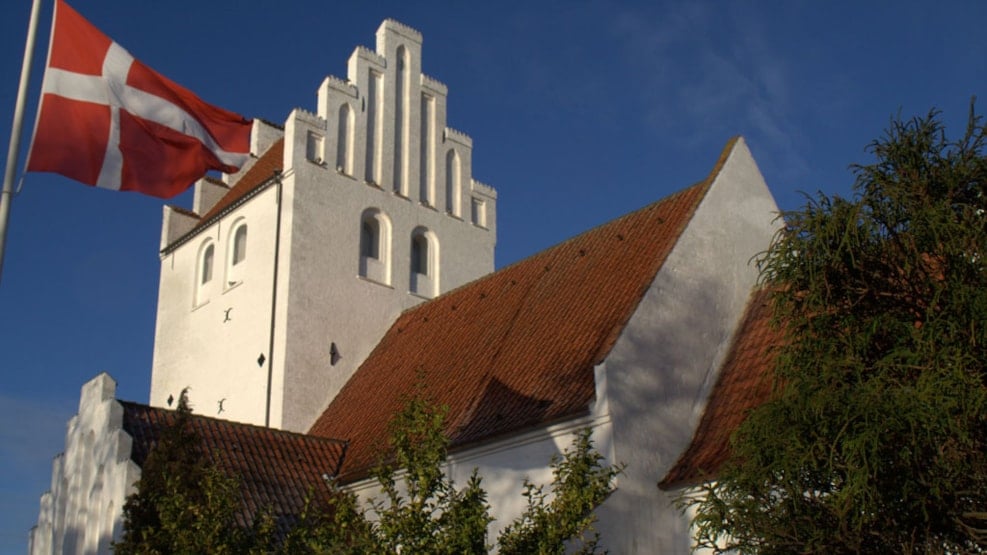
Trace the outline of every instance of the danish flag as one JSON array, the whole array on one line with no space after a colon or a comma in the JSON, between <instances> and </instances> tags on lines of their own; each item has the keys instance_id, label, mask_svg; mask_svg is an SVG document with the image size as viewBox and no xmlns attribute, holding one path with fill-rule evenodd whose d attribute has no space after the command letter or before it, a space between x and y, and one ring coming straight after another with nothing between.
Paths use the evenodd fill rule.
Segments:
<instances>
[{"instance_id":1,"label":"danish flag","mask_svg":"<svg viewBox=\"0 0 987 555\"><path fill-rule=\"evenodd\" d=\"M118 44L105 35L62 0L56 0L54 20L40 108L28 159L27 171L54 172L88 185L109 189L135 191L167 199L182 192L210 169L233 173L246 162L249 151L251 122L239 115L205 103L190 91L171 81L135 59Z\"/></svg>"}]
</instances>

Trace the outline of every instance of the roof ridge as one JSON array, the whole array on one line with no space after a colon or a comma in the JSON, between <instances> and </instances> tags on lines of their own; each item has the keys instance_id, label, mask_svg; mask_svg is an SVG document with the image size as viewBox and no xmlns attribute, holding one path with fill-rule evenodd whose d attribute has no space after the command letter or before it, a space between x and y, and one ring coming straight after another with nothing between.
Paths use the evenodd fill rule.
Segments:
<instances>
[{"instance_id":1,"label":"roof ridge","mask_svg":"<svg viewBox=\"0 0 987 555\"><path fill-rule=\"evenodd\" d=\"M557 249L561 250L566 245L577 242L586 236L608 226L615 226L642 213L652 209L697 187L706 189L698 199L689 218L679 231L679 234L691 221L696 209L721 171L737 143L743 138L738 135L730 138L725 145L712 169L705 178L635 210L596 225L533 254L513 262L486 275L447 291L428 301L405 309L395 320L395 324L406 315L414 312L435 301L452 295L464 289L470 288L489 279L495 274L509 270L536 257L544 256Z\"/></svg>"},{"instance_id":2,"label":"roof ridge","mask_svg":"<svg viewBox=\"0 0 987 555\"><path fill-rule=\"evenodd\" d=\"M219 418L193 412L189 413L192 419L205 421L217 425L229 425L236 428L256 430L260 432L268 432L277 435L299 437L333 443L348 445L349 441L335 438L331 438L323 436L315 436L310 434L262 426L254 424ZM168 408L154 406L127 400L116 399L121 405L133 407L139 409L147 409L168 414L177 414L177 410Z\"/></svg>"},{"instance_id":3,"label":"roof ridge","mask_svg":"<svg viewBox=\"0 0 987 555\"><path fill-rule=\"evenodd\" d=\"M735 135L727 141L711 171L703 180L651 204L639 210L628 214L613 221L615 222L634 215L641 211L654 208L658 205L681 195L695 188L702 189L702 194L698 196L691 207L689 216L680 222L679 228L673 232L675 239L672 248L677 245L682 234L692 221L695 215L717 177L718 177L741 137ZM632 310L627 314L626 318L613 327L609 336L601 341L600 349L594 358L594 364L598 364L604 360L616 344L616 339L621 334L637 310ZM638 297L635 302L635 306L639 305L654 281L654 277L647 287L642 288ZM664 260L656 267L654 275L657 276L664 264Z\"/></svg>"},{"instance_id":4,"label":"roof ridge","mask_svg":"<svg viewBox=\"0 0 987 555\"><path fill-rule=\"evenodd\" d=\"M258 192L272 182L277 173L283 166L283 159L284 138L282 137L274 141L247 172L236 181L210 210L206 211L192 229L180 236L162 249L160 253L167 254L188 241L214 222L254 196Z\"/></svg>"},{"instance_id":5,"label":"roof ridge","mask_svg":"<svg viewBox=\"0 0 987 555\"><path fill-rule=\"evenodd\" d=\"M599 358L610 352L677 245L737 145L738 138L730 141L705 179L628 214L602 224L401 313L308 431L320 436L353 438L342 473L354 479L373 464L373 451L364 438L384 437L389 416L400 409L399 393L412 386L417 370L426 369L438 403L449 406L448 423L444 431L455 446L476 444L507 434L588 413L596 396L594 368Z\"/></svg>"}]
</instances>

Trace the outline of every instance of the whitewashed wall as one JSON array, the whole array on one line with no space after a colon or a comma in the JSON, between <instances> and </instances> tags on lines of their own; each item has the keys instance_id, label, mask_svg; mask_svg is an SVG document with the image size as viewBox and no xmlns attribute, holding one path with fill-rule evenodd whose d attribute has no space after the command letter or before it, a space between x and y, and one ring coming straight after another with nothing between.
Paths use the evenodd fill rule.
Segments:
<instances>
[{"instance_id":1,"label":"whitewashed wall","mask_svg":"<svg viewBox=\"0 0 987 555\"><path fill-rule=\"evenodd\" d=\"M29 552L38 555L54 553L79 554L109 554L112 540L118 539L122 529L122 508L127 495L134 491L133 484L140 478L140 469L130 458L132 439L123 429L123 407L115 401L116 382L103 372L82 387L78 414L68 422L64 453L57 456L53 462L51 489L43 495L37 524L30 533Z\"/></svg>"},{"instance_id":2,"label":"whitewashed wall","mask_svg":"<svg viewBox=\"0 0 987 555\"><path fill-rule=\"evenodd\" d=\"M743 140L738 139L707 193L605 363L610 414L613 422L615 459L628 464L617 491L598 514L606 531L606 546L614 553L687 553L691 545L689 521L673 504L675 493L662 492L656 486L690 442L758 275L751 258L768 247L776 229L777 208Z\"/></svg>"},{"instance_id":3,"label":"whitewashed wall","mask_svg":"<svg viewBox=\"0 0 987 555\"><path fill-rule=\"evenodd\" d=\"M319 88L316 114L296 108L286 120L280 209L282 218L278 263L274 263L279 188L272 186L198 233L194 238L163 257L150 403L160 407L187 386L197 413L264 425L270 394L270 426L305 432L377 343L400 312L428 298L464 284L493 270L496 235L496 191L472 179L472 139L446 126L446 87L421 73L421 34L389 19L378 28L376 51L358 47L349 60L348 80L328 77ZM217 244L217 254L225 253L236 221L249 224L248 253L243 277L232 287L220 271L206 302L195 301L196 272L201 246L209 239ZM370 209L387 222L386 256L370 262L374 271L360 276L361 217ZM427 234L433 273L411 275L411 238L416 231ZM162 230L166 236L189 224L187 217L169 212ZM264 126L265 138L257 148L271 144L274 132ZM204 186L202 210L209 204ZM446 164L451 152L456 164ZM449 185L459 188L446 195Z\"/></svg>"},{"instance_id":4,"label":"whitewashed wall","mask_svg":"<svg viewBox=\"0 0 987 555\"><path fill-rule=\"evenodd\" d=\"M495 521L488 541L494 542L500 530L523 512L527 504L521 494L524 479L548 485L552 478L548 463L553 454L559 454L571 443L573 431L591 425L596 446L609 462L626 464L615 491L597 512L603 546L616 554L690 553L692 547L691 517L674 506L675 492L660 491L657 484L689 444L758 275L750 259L767 247L776 229L777 208L742 138L737 141L702 202L606 360L595 370L597 397L588 416L450 455L446 470L460 485L465 483L474 467L479 469ZM352 487L365 500L380 493L372 482L362 482Z\"/></svg>"},{"instance_id":5,"label":"whitewashed wall","mask_svg":"<svg viewBox=\"0 0 987 555\"><path fill-rule=\"evenodd\" d=\"M205 228L181 246L162 256L150 397L150 405L174 408L182 390L188 386L191 406L199 414L261 425L265 423L271 314L274 264L275 228L278 206L276 185L272 185L236 209ZM247 224L246 258L234 269L227 263L236 224ZM215 250L212 280L205 287L200 286L199 267L201 252L205 244L212 244ZM257 363L261 354L266 359L264 364Z\"/></svg>"}]
</instances>

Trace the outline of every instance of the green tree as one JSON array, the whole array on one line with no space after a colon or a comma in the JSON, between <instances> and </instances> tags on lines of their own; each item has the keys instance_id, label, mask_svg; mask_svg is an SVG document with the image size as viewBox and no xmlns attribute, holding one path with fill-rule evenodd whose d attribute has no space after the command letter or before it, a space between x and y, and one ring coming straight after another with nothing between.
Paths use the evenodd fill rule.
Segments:
<instances>
[{"instance_id":1,"label":"green tree","mask_svg":"<svg viewBox=\"0 0 987 555\"><path fill-rule=\"evenodd\" d=\"M614 480L623 467L604 464L602 455L593 448L590 429L584 429L577 434L572 446L559 457L552 457L553 480L550 497L544 493L543 488L526 480L524 495L529 502L524 514L503 530L498 540L499 552L503 554L530 554L597 553L599 534L592 528L596 518L592 511L604 501L614 488Z\"/></svg>"},{"instance_id":2,"label":"green tree","mask_svg":"<svg viewBox=\"0 0 987 555\"><path fill-rule=\"evenodd\" d=\"M906 121L894 120L884 136L869 146L877 161L854 167L856 179L853 198L818 194L801 209L784 214L786 226L760 260L763 285L772 290L774 315L787 339L775 362L777 385L774 399L753 411L733 438L733 456L716 480L682 501L696 509L697 543L719 550L734 549L742 553L982 553L987 551L987 218L987 130L972 105L966 131L959 140L948 140L938 111Z\"/></svg>"},{"instance_id":3,"label":"green tree","mask_svg":"<svg viewBox=\"0 0 987 555\"><path fill-rule=\"evenodd\" d=\"M229 554L247 551L249 534L236 524L235 516L239 505L239 481L228 476L211 464L201 451L201 441L191 425L191 410L188 404L187 394L184 390L180 396L174 422L162 430L159 440L146 459L136 492L128 497L123 508L124 516L122 538L113 547L114 552L120 554L151 554L196 553Z\"/></svg>"},{"instance_id":4,"label":"green tree","mask_svg":"<svg viewBox=\"0 0 987 555\"><path fill-rule=\"evenodd\" d=\"M458 488L442 471L449 443L442 431L446 410L428 401L420 387L390 423L390 444L394 459L378 466L372 473L384 494L364 508L353 493L337 487L328 502L309 492L304 506L290 530L279 537L270 514L263 513L249 529L236 523L239 497L237 480L226 475L201 454L201 441L190 425L191 413L185 392L180 398L174 423L163 430L159 441L146 460L136 493L128 498L124 508L124 529L121 541L113 546L116 554L217 553L335 554L340 555L403 553L454 555L488 552L487 529L491 519L480 477L475 470L463 488ZM593 511L611 492L619 469L605 464L601 455L593 449L589 429L579 433L571 448L552 460L553 479L551 496L543 493L542 488L526 482L527 512L500 536L501 554L563 553L567 545L582 547L581 553L596 553L598 536L592 531Z\"/></svg>"},{"instance_id":5,"label":"green tree","mask_svg":"<svg viewBox=\"0 0 987 555\"><path fill-rule=\"evenodd\" d=\"M447 455L448 441L442 431L446 411L426 400L420 389L391 423L391 446L394 452L393 462L379 466L373 473L384 497L372 501L370 509L376 517L361 509L353 494L339 490L318 525L309 529L297 529L294 533L315 539L306 545L315 553L394 553L441 554L487 553L486 534L490 518L485 493L475 469L464 488L460 489L441 471ZM500 554L562 554L569 545L582 547L581 553L596 553L598 536L592 533L593 511L612 491L619 468L605 464L602 456L593 449L589 429L579 433L571 448L552 460L553 478L551 495L543 494L542 488L526 482L527 511L501 534L498 542Z\"/></svg>"}]
</instances>

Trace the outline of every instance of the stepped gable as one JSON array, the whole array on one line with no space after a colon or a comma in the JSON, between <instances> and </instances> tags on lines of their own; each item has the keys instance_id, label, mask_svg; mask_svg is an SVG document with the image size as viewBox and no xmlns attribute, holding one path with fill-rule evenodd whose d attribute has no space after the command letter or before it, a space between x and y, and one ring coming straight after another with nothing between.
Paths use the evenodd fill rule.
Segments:
<instances>
[{"instance_id":1,"label":"stepped gable","mask_svg":"<svg viewBox=\"0 0 987 555\"><path fill-rule=\"evenodd\" d=\"M667 490L700 483L715 475L730 455L730 438L743 422L750 411L769 399L774 388L772 366L783 338L783 331L772 325L770 291L760 290L753 293L717 381L710 394L702 417L689 446L659 484L660 488Z\"/></svg>"},{"instance_id":2,"label":"stepped gable","mask_svg":"<svg viewBox=\"0 0 987 555\"><path fill-rule=\"evenodd\" d=\"M352 439L343 472L344 481L360 480L377 463L388 434L388 423L420 380L425 382L425 392L435 403L448 406L446 431L453 448L588 413L595 396L594 367L605 359L731 152L736 140L729 142L712 173L704 181L642 209L601 226L403 313L309 431L312 435Z\"/></svg>"},{"instance_id":3,"label":"stepped gable","mask_svg":"<svg viewBox=\"0 0 987 555\"><path fill-rule=\"evenodd\" d=\"M223 471L239 479L241 487L240 524L249 525L261 510L268 509L284 532L303 509L306 495L311 491L322 501L328 498L330 491L326 479L338 475L347 447L346 442L211 418L193 414L191 420L194 429L202 441L202 448ZM134 439L130 458L141 467L165 427L173 423L176 415L175 411L119 400L124 409L123 428Z\"/></svg>"}]
</instances>

